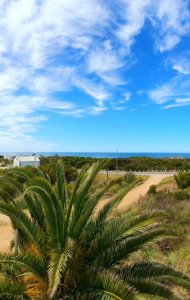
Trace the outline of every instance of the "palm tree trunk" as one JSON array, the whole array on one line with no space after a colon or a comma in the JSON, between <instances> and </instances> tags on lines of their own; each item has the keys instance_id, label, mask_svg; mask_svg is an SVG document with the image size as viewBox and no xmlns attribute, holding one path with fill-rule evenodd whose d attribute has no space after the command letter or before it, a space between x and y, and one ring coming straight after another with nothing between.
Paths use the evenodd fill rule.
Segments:
<instances>
[{"instance_id":1,"label":"palm tree trunk","mask_svg":"<svg viewBox=\"0 0 190 300\"><path fill-rule=\"evenodd\" d=\"M14 254L17 255L18 254L19 246L19 232L17 228L14 233Z\"/></svg>"}]
</instances>

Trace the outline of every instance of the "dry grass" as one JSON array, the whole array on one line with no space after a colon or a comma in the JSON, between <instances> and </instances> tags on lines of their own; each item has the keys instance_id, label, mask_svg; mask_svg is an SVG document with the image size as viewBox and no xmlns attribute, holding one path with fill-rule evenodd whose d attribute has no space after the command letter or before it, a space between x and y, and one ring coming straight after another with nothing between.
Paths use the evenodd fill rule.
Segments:
<instances>
[{"instance_id":1,"label":"dry grass","mask_svg":"<svg viewBox=\"0 0 190 300\"><path fill-rule=\"evenodd\" d=\"M123 179L123 176L112 174L108 174L108 176L107 178L107 174L98 174L95 179L94 184L102 184L108 181L109 181L120 178Z\"/></svg>"},{"instance_id":2,"label":"dry grass","mask_svg":"<svg viewBox=\"0 0 190 300\"><path fill-rule=\"evenodd\" d=\"M174 191L177 190L177 186L174 176L170 176L172 177L167 177L162 180L158 185L157 187L157 191L161 191L166 190Z\"/></svg>"},{"instance_id":3,"label":"dry grass","mask_svg":"<svg viewBox=\"0 0 190 300\"><path fill-rule=\"evenodd\" d=\"M167 184L171 183L169 184L175 183L175 179L174 176L168 176L170 177L165 177L159 184L158 186L161 186Z\"/></svg>"},{"instance_id":4,"label":"dry grass","mask_svg":"<svg viewBox=\"0 0 190 300\"><path fill-rule=\"evenodd\" d=\"M108 176L107 178L107 174L99 174L96 176L95 183L96 184L101 184L106 182L109 181L120 178L123 179L124 179L124 176L113 174L108 174ZM142 180L142 182L143 182L149 179L150 176L144 175L135 175L137 178Z\"/></svg>"}]
</instances>

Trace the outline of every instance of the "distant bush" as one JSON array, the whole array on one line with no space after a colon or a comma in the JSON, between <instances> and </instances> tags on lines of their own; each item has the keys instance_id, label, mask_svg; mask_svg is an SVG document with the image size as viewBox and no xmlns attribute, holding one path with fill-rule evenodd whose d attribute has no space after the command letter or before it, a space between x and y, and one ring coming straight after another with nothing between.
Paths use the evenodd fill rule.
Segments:
<instances>
[{"instance_id":1,"label":"distant bush","mask_svg":"<svg viewBox=\"0 0 190 300\"><path fill-rule=\"evenodd\" d=\"M44 173L49 175L50 179L52 184L55 184L56 180L56 167L55 163L51 163L53 164L49 164L40 166L40 170ZM71 166L67 165L66 165L64 169L65 169L65 176L68 183L73 181L76 179L78 172L77 174L77 169Z\"/></svg>"},{"instance_id":2,"label":"distant bush","mask_svg":"<svg viewBox=\"0 0 190 300\"><path fill-rule=\"evenodd\" d=\"M149 189L148 194L156 194L157 190L156 192L157 186L158 185L151 185Z\"/></svg>"},{"instance_id":3,"label":"distant bush","mask_svg":"<svg viewBox=\"0 0 190 300\"><path fill-rule=\"evenodd\" d=\"M169 171L174 170L190 170L190 159L186 159L174 158L173 159L167 158L160 158L140 157L131 157L127 158L117 158L118 165L118 169L130 172L133 172L137 170L142 171L157 170L157 171L161 170L165 170ZM91 164L101 159L89 157L67 156L53 156L47 157L41 156L40 165L43 165L55 163L59 160L63 160L64 165L69 165L74 167L80 169L86 164ZM111 170L116 170L116 158L109 159L107 164L106 169Z\"/></svg>"},{"instance_id":4,"label":"distant bush","mask_svg":"<svg viewBox=\"0 0 190 300\"><path fill-rule=\"evenodd\" d=\"M126 175L125 173L124 180L125 180L127 184L131 184L132 183L136 180L136 176L132 173L127 173Z\"/></svg>"},{"instance_id":5,"label":"distant bush","mask_svg":"<svg viewBox=\"0 0 190 300\"><path fill-rule=\"evenodd\" d=\"M185 190L181 190L177 191L173 193L174 199L178 201L189 200L190 197L189 196L188 192Z\"/></svg>"},{"instance_id":6,"label":"distant bush","mask_svg":"<svg viewBox=\"0 0 190 300\"><path fill-rule=\"evenodd\" d=\"M176 181L178 188L182 189L186 189L186 188L190 187L190 173L186 173L182 172L180 173L178 174L180 175L175 175L174 177Z\"/></svg>"}]
</instances>

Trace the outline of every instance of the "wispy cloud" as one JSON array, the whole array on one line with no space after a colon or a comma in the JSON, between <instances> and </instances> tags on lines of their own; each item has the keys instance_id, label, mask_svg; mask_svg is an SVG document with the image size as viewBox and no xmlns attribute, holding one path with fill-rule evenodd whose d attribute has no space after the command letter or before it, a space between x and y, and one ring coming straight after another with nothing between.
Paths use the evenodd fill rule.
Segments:
<instances>
[{"instance_id":1,"label":"wispy cloud","mask_svg":"<svg viewBox=\"0 0 190 300\"><path fill-rule=\"evenodd\" d=\"M108 99L110 95L106 88L105 89L104 85L95 83L91 80L88 79L84 77L77 77L75 78L74 78L73 82L76 87L82 90L86 93L93 97L100 106L102 106L107 99Z\"/></svg>"},{"instance_id":2,"label":"wispy cloud","mask_svg":"<svg viewBox=\"0 0 190 300\"><path fill-rule=\"evenodd\" d=\"M174 55L170 57L166 60L166 65L167 65L177 72L184 75L189 75L190 73L190 51L186 51L179 54L174 56Z\"/></svg>"},{"instance_id":3,"label":"wispy cloud","mask_svg":"<svg viewBox=\"0 0 190 300\"><path fill-rule=\"evenodd\" d=\"M126 92L122 95L124 96L124 101L127 102L131 99L131 93L130 92Z\"/></svg>"},{"instance_id":4,"label":"wispy cloud","mask_svg":"<svg viewBox=\"0 0 190 300\"><path fill-rule=\"evenodd\" d=\"M38 128L38 124L48 119L45 115L41 115L40 111L54 110L63 114L72 114L74 110L82 113L82 108L78 107L76 99L70 102L56 99L55 93L60 92L65 92L71 89L75 86L92 96L98 103L102 102L108 97L108 93L106 89L103 85L97 86L86 79L78 79L78 74L79 68L77 61L82 59L89 51L93 43L96 36L101 37L105 28L108 24L109 20L109 10L105 9L104 5L97 0L91 0L87 1L81 0L77 1L48 0L41 2L33 0L23 1L10 1L1 1L0 6L0 100L0 115L1 117L0 128L2 132L6 132L6 136L13 139L20 135L30 138L30 133ZM73 55L69 54L68 47L73 49ZM94 114L98 113L98 109L94 109Z\"/></svg>"},{"instance_id":5,"label":"wispy cloud","mask_svg":"<svg viewBox=\"0 0 190 300\"><path fill-rule=\"evenodd\" d=\"M90 107L81 108L77 108L71 109L67 111L62 111L61 114L65 116L80 118L82 118L88 115L89 115L93 116L98 115L107 110L107 108L106 107L96 106L88 106Z\"/></svg>"},{"instance_id":6,"label":"wispy cloud","mask_svg":"<svg viewBox=\"0 0 190 300\"><path fill-rule=\"evenodd\" d=\"M91 73L95 73L102 79L106 82L115 85L123 84L124 83L123 79L120 78L117 72L117 70L122 68L124 64L124 62L120 54L115 51L112 46L110 41L108 40L103 43L103 47L95 49L90 53L88 57L87 64L88 72Z\"/></svg>"},{"instance_id":7,"label":"wispy cloud","mask_svg":"<svg viewBox=\"0 0 190 300\"><path fill-rule=\"evenodd\" d=\"M142 0L131 1L119 0L122 4L121 9L121 13L124 20L124 24L120 26L117 34L119 38L129 53L131 46L135 43L135 38L141 31L147 21L151 22L156 31L154 32L155 44L161 53L162 52L170 50L180 42L181 38L185 35L187 35L190 29L190 15L188 11L188 1L174 0L162 0L158 1L152 0L148 0L140 1Z\"/></svg>"},{"instance_id":8,"label":"wispy cloud","mask_svg":"<svg viewBox=\"0 0 190 300\"><path fill-rule=\"evenodd\" d=\"M190 104L188 103L175 103L177 104L172 104L164 106L163 109L170 109L180 107L188 106Z\"/></svg>"},{"instance_id":9,"label":"wispy cloud","mask_svg":"<svg viewBox=\"0 0 190 300\"><path fill-rule=\"evenodd\" d=\"M156 1L156 14L155 27L157 27L159 32L159 36L157 40L157 46L161 52L170 50L180 42L183 36L187 35L190 29L190 15L188 9L188 1L184 0L185 1L177 0L174 1L170 0L164 0L160 1Z\"/></svg>"},{"instance_id":10,"label":"wispy cloud","mask_svg":"<svg viewBox=\"0 0 190 300\"><path fill-rule=\"evenodd\" d=\"M162 105L163 105L167 103L170 103L162 107L167 109L177 107L190 105L190 76L178 75L171 80L167 83L160 86L148 92L149 98L157 104Z\"/></svg>"},{"instance_id":11,"label":"wispy cloud","mask_svg":"<svg viewBox=\"0 0 190 300\"><path fill-rule=\"evenodd\" d=\"M40 141L33 138L27 134L28 135L22 134L17 134L15 137L15 133L0 131L0 138L1 152L7 152L7 148L9 151L16 152L24 151L25 152L35 152L39 151L40 152L44 151L45 148L47 152L52 151L57 146L53 143L44 141Z\"/></svg>"}]
</instances>

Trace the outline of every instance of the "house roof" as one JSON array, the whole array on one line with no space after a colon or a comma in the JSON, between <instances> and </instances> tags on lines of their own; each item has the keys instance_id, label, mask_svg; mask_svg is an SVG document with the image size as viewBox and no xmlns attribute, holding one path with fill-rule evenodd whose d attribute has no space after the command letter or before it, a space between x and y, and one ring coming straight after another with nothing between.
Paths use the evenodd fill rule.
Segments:
<instances>
[{"instance_id":1,"label":"house roof","mask_svg":"<svg viewBox=\"0 0 190 300\"><path fill-rule=\"evenodd\" d=\"M35 162L35 161L39 162L40 160L38 156L18 156L14 159L16 159L22 162Z\"/></svg>"}]
</instances>

